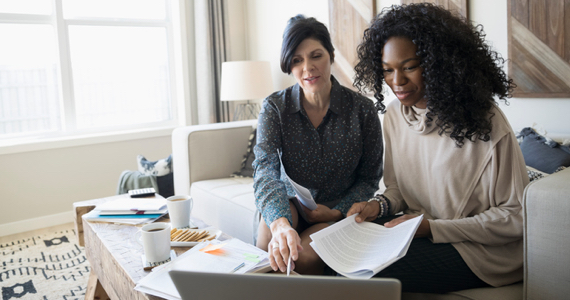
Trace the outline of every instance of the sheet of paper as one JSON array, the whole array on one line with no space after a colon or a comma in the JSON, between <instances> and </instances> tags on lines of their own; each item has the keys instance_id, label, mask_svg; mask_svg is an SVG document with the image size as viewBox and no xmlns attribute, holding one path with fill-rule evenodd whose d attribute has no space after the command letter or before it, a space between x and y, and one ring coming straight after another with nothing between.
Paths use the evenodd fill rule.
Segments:
<instances>
[{"instance_id":1,"label":"sheet of paper","mask_svg":"<svg viewBox=\"0 0 570 300\"><path fill-rule=\"evenodd\" d=\"M123 210L109 210L99 211L101 215L121 215L128 214L130 215L135 214L139 215L160 214L164 214L168 212L166 207L162 208L164 209L156 210L131 210L127 211Z\"/></svg>"},{"instance_id":2,"label":"sheet of paper","mask_svg":"<svg viewBox=\"0 0 570 300\"><path fill-rule=\"evenodd\" d=\"M413 237L423 217L420 216L402 223L395 227L389 228L370 222L355 223L356 214L337 223L311 235L312 242L310 244L325 263L342 275L352 278L369 278L405 255Z\"/></svg>"},{"instance_id":3,"label":"sheet of paper","mask_svg":"<svg viewBox=\"0 0 570 300\"><path fill-rule=\"evenodd\" d=\"M129 211L130 210L159 210L163 209L166 205L166 201L163 196L157 195L153 196L155 197L135 198L131 198L127 196L123 198L118 199L105 202L96 206L95 210L103 211L108 210L116 211L125 210Z\"/></svg>"},{"instance_id":4,"label":"sheet of paper","mask_svg":"<svg viewBox=\"0 0 570 300\"><path fill-rule=\"evenodd\" d=\"M229 257L238 260L240 260L246 264L241 268L234 273L242 274L250 272L254 269L262 266L265 264L269 264L267 252L264 251L252 245L237 239L232 239L222 248L225 252L226 257ZM259 262L252 260L246 259L246 254L253 254L258 255Z\"/></svg>"},{"instance_id":5,"label":"sheet of paper","mask_svg":"<svg viewBox=\"0 0 570 300\"><path fill-rule=\"evenodd\" d=\"M301 185L300 185L295 182L285 173L286 178L288 179L291 184L297 195L298 200L302 203L301 204L311 210L317 209L317 205L311 194L309 190ZM278 152L278 156L280 160L281 165L283 166L283 163L281 159L281 154L282 153Z\"/></svg>"},{"instance_id":6,"label":"sheet of paper","mask_svg":"<svg viewBox=\"0 0 570 300\"><path fill-rule=\"evenodd\" d=\"M303 205L308 208L308 209L313 210L317 208L317 205L310 192L308 189L296 183L290 178L286 175L296 193L298 198L302 205Z\"/></svg>"}]
</instances>

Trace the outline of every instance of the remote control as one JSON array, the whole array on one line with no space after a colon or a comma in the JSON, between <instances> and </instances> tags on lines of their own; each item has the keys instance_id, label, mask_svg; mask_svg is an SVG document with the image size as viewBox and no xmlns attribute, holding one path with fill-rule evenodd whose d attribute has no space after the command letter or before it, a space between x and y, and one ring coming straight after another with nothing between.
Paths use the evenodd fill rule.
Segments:
<instances>
[{"instance_id":1,"label":"remote control","mask_svg":"<svg viewBox=\"0 0 570 300\"><path fill-rule=\"evenodd\" d=\"M129 190L128 193L129 194L131 198L136 198L152 196L155 194L155 189L153 188L141 188L143 189L139 189Z\"/></svg>"}]
</instances>

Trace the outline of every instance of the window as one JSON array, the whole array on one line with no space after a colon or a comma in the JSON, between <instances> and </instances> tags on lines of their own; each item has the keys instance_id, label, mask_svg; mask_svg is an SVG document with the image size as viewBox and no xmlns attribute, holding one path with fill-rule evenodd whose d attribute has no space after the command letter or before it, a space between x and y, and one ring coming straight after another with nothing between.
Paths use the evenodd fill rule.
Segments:
<instances>
[{"instance_id":1,"label":"window","mask_svg":"<svg viewBox=\"0 0 570 300\"><path fill-rule=\"evenodd\" d=\"M175 84L172 12L170 0L18 0L14 1L0 1L0 89L0 141L27 138L69 136L82 134L176 125Z\"/></svg>"}]
</instances>

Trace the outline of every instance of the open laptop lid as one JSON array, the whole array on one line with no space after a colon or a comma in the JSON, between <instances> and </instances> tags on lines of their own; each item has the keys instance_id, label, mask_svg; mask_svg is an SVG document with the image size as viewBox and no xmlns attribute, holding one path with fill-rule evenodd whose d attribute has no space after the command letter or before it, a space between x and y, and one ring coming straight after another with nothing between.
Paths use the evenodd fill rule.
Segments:
<instances>
[{"instance_id":1,"label":"open laptop lid","mask_svg":"<svg viewBox=\"0 0 570 300\"><path fill-rule=\"evenodd\" d=\"M244 299L305 300L325 299L329 300L352 299L370 299L401 300L401 283L396 279L384 279L374 278L364 280L330 276L287 276L276 274L243 274L207 273L171 270L169 273L182 299Z\"/></svg>"}]
</instances>

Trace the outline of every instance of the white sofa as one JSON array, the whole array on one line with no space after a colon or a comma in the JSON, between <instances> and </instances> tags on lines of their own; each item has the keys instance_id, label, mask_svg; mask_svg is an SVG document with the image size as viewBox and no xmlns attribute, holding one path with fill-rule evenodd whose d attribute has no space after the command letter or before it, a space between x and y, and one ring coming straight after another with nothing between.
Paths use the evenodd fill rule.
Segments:
<instances>
[{"instance_id":1,"label":"white sofa","mask_svg":"<svg viewBox=\"0 0 570 300\"><path fill-rule=\"evenodd\" d=\"M253 190L253 180L249 178L231 178L230 174L239 170L242 158L246 151L248 137L257 120L244 121L182 127L175 129L172 135L174 183L176 194L190 194L194 199L193 215L235 237L253 244L255 208ZM486 288L467 290L446 294L402 294L404 299L569 299L570 290L570 168L533 182L526 188L524 196L525 218L524 224L525 254L524 282L499 288Z\"/></svg>"},{"instance_id":2,"label":"white sofa","mask_svg":"<svg viewBox=\"0 0 570 300\"><path fill-rule=\"evenodd\" d=\"M174 129L172 136L173 163L175 194L190 194L194 200L192 215L232 236L249 243L253 243L255 205L253 191L253 178L231 178L230 174L239 171L242 159L246 152L248 139L256 120L243 121L190 126Z\"/></svg>"}]
</instances>

